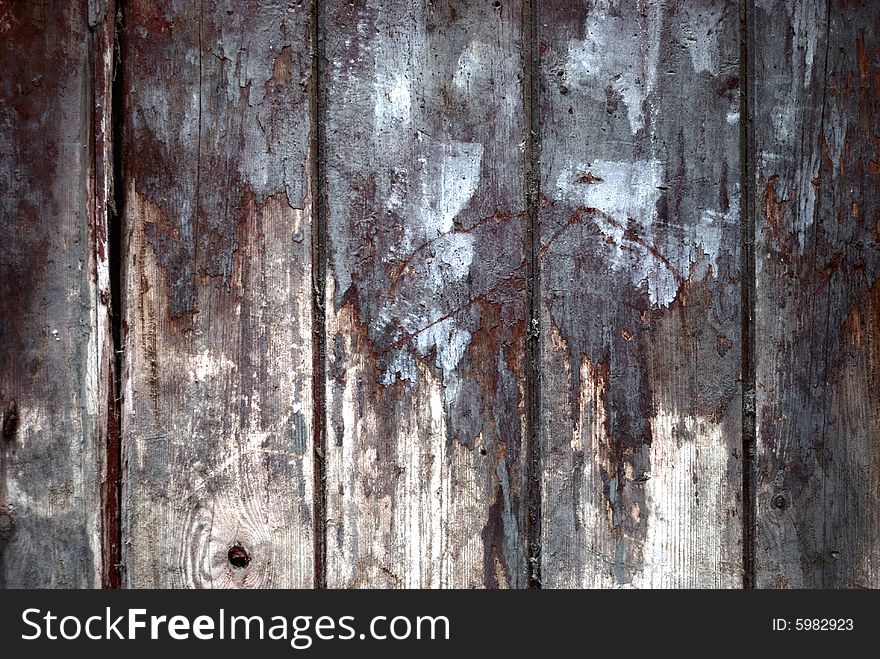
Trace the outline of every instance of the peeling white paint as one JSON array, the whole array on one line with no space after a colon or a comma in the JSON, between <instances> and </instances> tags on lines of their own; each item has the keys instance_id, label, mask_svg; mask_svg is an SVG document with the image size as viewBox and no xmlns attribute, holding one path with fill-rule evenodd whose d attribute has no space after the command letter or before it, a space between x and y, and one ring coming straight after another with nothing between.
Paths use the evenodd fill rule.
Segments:
<instances>
[{"instance_id":1,"label":"peeling white paint","mask_svg":"<svg viewBox=\"0 0 880 659\"><path fill-rule=\"evenodd\" d=\"M414 384L417 382L417 366L412 353L409 349L404 348L400 348L393 351L382 376L382 384L387 387L392 385L397 381L407 381Z\"/></svg>"},{"instance_id":2,"label":"peeling white paint","mask_svg":"<svg viewBox=\"0 0 880 659\"><path fill-rule=\"evenodd\" d=\"M681 283L680 279L688 276L691 265L698 262L705 254L716 274L725 225L735 225L739 220L739 203L738 192L730 196L730 208L726 211L709 208L704 210L691 226L680 227L686 234L682 237L667 224L659 232L657 222L657 204L664 188L665 168L660 160L612 161L599 160L575 165L563 170L556 182L556 198L571 205L597 209L600 213L590 214L589 218L610 240L608 257L610 266L615 271L628 272L634 285L638 286L646 282L652 306L666 307L675 299ZM638 236L638 240L626 233L632 229ZM591 182L581 182L587 176Z\"/></svg>"},{"instance_id":3,"label":"peeling white paint","mask_svg":"<svg viewBox=\"0 0 880 659\"><path fill-rule=\"evenodd\" d=\"M482 144L451 140L447 142L432 142L420 160L422 167L421 176L420 223L427 237L432 238L453 229L455 217L462 211L475 192L479 184L483 149ZM419 133L419 141L427 139Z\"/></svg>"},{"instance_id":4,"label":"peeling white paint","mask_svg":"<svg viewBox=\"0 0 880 659\"><path fill-rule=\"evenodd\" d=\"M645 240L652 243L650 232L656 216L656 206L661 194L665 168L660 160L638 161L610 161L599 160L588 163L581 163L559 175L556 186L559 199L575 205L598 209L603 214L595 214L590 218L611 241L609 259L612 270L629 272L635 286L647 280L652 305L667 306L675 297L678 287L674 274L648 250L626 237L626 228L634 225ZM594 183L580 183L582 176L590 176ZM606 214L612 221L601 215Z\"/></svg>"},{"instance_id":5,"label":"peeling white paint","mask_svg":"<svg viewBox=\"0 0 880 659\"><path fill-rule=\"evenodd\" d=\"M693 232L695 239L695 250L701 251L708 259L715 277L719 272L719 258L723 247L722 242L725 232L738 225L740 221L740 203L741 187L737 181L734 185L734 192L729 197L729 209L724 212L714 209L704 209L701 214L699 222ZM695 263L699 261L701 254L695 254L690 258L690 263Z\"/></svg>"},{"instance_id":6,"label":"peeling white paint","mask_svg":"<svg viewBox=\"0 0 880 659\"><path fill-rule=\"evenodd\" d=\"M446 379L451 378L471 339L471 335L467 330L458 327L453 318L447 318L419 332L414 339L415 347L421 356L425 356L436 349L436 365L443 370Z\"/></svg>"},{"instance_id":7,"label":"peeling white paint","mask_svg":"<svg viewBox=\"0 0 880 659\"><path fill-rule=\"evenodd\" d=\"M367 33L346 47L344 59L362 57L370 61L342 69L334 85L342 99L333 109L332 123L337 131L365 122L367 133L351 140L352 155L343 151L333 155L347 162L329 173L335 210L330 215L333 262L328 283L328 300L337 303L328 317L328 335L337 338L331 357L347 370L328 390L328 409L341 410L332 429L335 441L328 441L328 522L327 573L335 586L387 585L395 587L483 586L486 557L481 534L499 483L506 493L497 501L505 515L511 513L519 475L495 468L501 448L493 445L481 454L482 439L451 437L452 413L484 403L461 399L473 395L475 373L460 369L480 319L470 299L495 281L468 282L476 258L487 258L476 222L493 213L515 183L506 172L492 177L493 195L477 198L484 162L484 143L515 144L522 136L517 59L506 53L519 31L506 23L481 25L480 12L462 9L458 25L437 23L418 2L394 13L372 1ZM342 298L354 282L389 283L359 309L371 347L367 351ZM437 105L449 100L457 120L443 121ZM453 47L453 60L445 64L435 59L435 54ZM366 185L352 185L356 167L365 172ZM374 236L373 251L366 255L364 233ZM513 523L505 519L505 530L513 533ZM374 387L377 378L391 390ZM493 260L486 270L503 268ZM506 152L491 154L502 162ZM455 418L458 429L468 423Z\"/></svg>"},{"instance_id":8,"label":"peeling white paint","mask_svg":"<svg viewBox=\"0 0 880 659\"><path fill-rule=\"evenodd\" d=\"M427 261L424 273L426 287L438 294L451 282L460 280L468 275L474 257L475 239L471 233L449 232L436 242L437 258L432 258Z\"/></svg>"},{"instance_id":9,"label":"peeling white paint","mask_svg":"<svg viewBox=\"0 0 880 659\"><path fill-rule=\"evenodd\" d=\"M646 27L635 35L632 29L633 22L630 17L622 15L612 6L617 3L599 0L595 5L585 21L585 39L570 41L565 73L567 80L574 85L584 80L583 90L604 101L604 89L609 86L620 95L627 107L627 114L633 135L646 127L646 118L643 107L656 85L661 23L660 3L656 3L644 8L646 16L643 23Z\"/></svg>"},{"instance_id":10,"label":"peeling white paint","mask_svg":"<svg viewBox=\"0 0 880 659\"><path fill-rule=\"evenodd\" d=\"M595 208L625 224L629 219L644 222L641 218L653 216L656 204L660 197L665 171L663 163L655 159L650 160L615 161L599 160L578 164L559 176L556 185L560 200L577 203L584 206ZM622 241L623 230L605 222L601 227L613 237ZM583 184L579 179L583 176L591 176L596 182Z\"/></svg>"},{"instance_id":11,"label":"peeling white paint","mask_svg":"<svg viewBox=\"0 0 880 659\"><path fill-rule=\"evenodd\" d=\"M414 67L424 56L425 41L416 34L405 32L395 34L377 33L370 41L369 47L362 52L369 53L373 70L373 117L376 134L377 145L387 141L396 131L405 130L408 138L412 123ZM397 18L403 26L411 17L403 15Z\"/></svg>"},{"instance_id":12,"label":"peeling white paint","mask_svg":"<svg viewBox=\"0 0 880 659\"><path fill-rule=\"evenodd\" d=\"M479 186L483 151L483 144L455 141L441 142L420 133L417 142L423 150L415 183L394 187L390 196L391 201L404 220L404 236L398 248L403 259L418 251L417 258L402 276L407 277L408 299L401 302L391 298L378 311L376 322L379 331L390 325L398 325L402 332L413 335L412 345L422 357L434 348L437 355L437 366L449 375L453 373L470 339L470 333L458 328L454 317L438 323L436 317L429 315L429 308L417 302L436 296L442 297L450 285L468 276L474 258L475 238L471 233L454 231L456 217L465 209ZM381 380L387 384L404 379L414 381L415 374L407 360L396 354L389 362Z\"/></svg>"}]
</instances>

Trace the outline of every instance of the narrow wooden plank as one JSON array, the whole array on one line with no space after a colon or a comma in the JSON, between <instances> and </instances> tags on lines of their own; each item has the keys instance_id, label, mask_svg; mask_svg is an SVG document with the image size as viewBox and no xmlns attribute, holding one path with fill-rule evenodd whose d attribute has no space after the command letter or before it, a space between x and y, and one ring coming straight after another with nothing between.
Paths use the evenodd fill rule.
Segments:
<instances>
[{"instance_id":1,"label":"narrow wooden plank","mask_svg":"<svg viewBox=\"0 0 880 659\"><path fill-rule=\"evenodd\" d=\"M308 2L182 2L134 0L126 3L124 44L126 121L123 160L126 175L125 352L123 417L125 584L132 587L309 587L313 580L313 514L311 290L311 216L309 152L310 7Z\"/></svg>"},{"instance_id":2,"label":"narrow wooden plank","mask_svg":"<svg viewBox=\"0 0 880 659\"><path fill-rule=\"evenodd\" d=\"M880 4L869 2L829 2L810 0L797 3L757 2L754 19L757 260L756 345L758 468L757 585L764 587L880 587L880 321L880 41Z\"/></svg>"},{"instance_id":3,"label":"narrow wooden plank","mask_svg":"<svg viewBox=\"0 0 880 659\"><path fill-rule=\"evenodd\" d=\"M106 203L109 192L109 103L108 74L111 65L113 12L104 2L14 2L0 1L0 206L3 239L0 243L0 381L0 587L99 587L102 582L102 496L108 404L112 390L112 360L108 307L110 297L106 237Z\"/></svg>"},{"instance_id":4,"label":"narrow wooden plank","mask_svg":"<svg viewBox=\"0 0 880 659\"><path fill-rule=\"evenodd\" d=\"M741 420L739 270L739 19L737 2L694 1L675 5L652 0L628 3L600 0L578 3L557 0L539 4L541 67L541 288L542 576L547 587L736 587L742 584Z\"/></svg>"},{"instance_id":5,"label":"narrow wooden plank","mask_svg":"<svg viewBox=\"0 0 880 659\"><path fill-rule=\"evenodd\" d=\"M524 308L525 304L521 2L331 0L322 4L321 29L326 41L322 71L329 265L327 281L327 584L332 587L518 587L527 583L523 435Z\"/></svg>"}]
</instances>

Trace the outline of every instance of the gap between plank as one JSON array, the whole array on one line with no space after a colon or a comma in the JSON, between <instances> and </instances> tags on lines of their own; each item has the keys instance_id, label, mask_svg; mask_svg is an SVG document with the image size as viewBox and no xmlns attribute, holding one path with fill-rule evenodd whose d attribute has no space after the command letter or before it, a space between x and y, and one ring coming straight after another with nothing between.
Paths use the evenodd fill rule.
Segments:
<instances>
[{"instance_id":1,"label":"gap between plank","mask_svg":"<svg viewBox=\"0 0 880 659\"><path fill-rule=\"evenodd\" d=\"M539 256L540 242L539 223L540 195L540 145L539 141L540 119L540 67L538 41L538 0L523 0L523 104L525 115L524 193L525 193L527 222L525 230L526 272L526 316L528 324L526 335L525 399L527 458L527 544L529 588L541 588L541 563L542 513L541 509L540 400L541 375L540 370L539 312L540 306L540 263Z\"/></svg>"},{"instance_id":2,"label":"gap between plank","mask_svg":"<svg viewBox=\"0 0 880 659\"><path fill-rule=\"evenodd\" d=\"M322 88L320 84L321 63L324 53L320 27L321 9L319 0L313 0L310 10L310 74L311 80L309 104L310 124L310 195L312 202L312 328L313 464L314 510L313 514L314 554L314 588L325 589L327 584L326 557L326 435L325 431L326 397L326 313L327 234L323 178L324 172L322 114L323 104L321 100Z\"/></svg>"},{"instance_id":3,"label":"gap between plank","mask_svg":"<svg viewBox=\"0 0 880 659\"><path fill-rule=\"evenodd\" d=\"M750 589L755 587L756 511L755 493L756 471L756 417L755 330L754 323L756 280L755 247L755 213L754 140L752 96L754 70L751 62L754 12L753 0L742 0L740 4L740 143L741 205L741 271L742 375L742 498L743 588Z\"/></svg>"},{"instance_id":4,"label":"gap between plank","mask_svg":"<svg viewBox=\"0 0 880 659\"><path fill-rule=\"evenodd\" d=\"M121 506L122 480L121 435L122 417L122 372L124 345L122 338L122 222L125 193L122 172L123 94L122 35L124 27L124 0L116 0L112 15L105 20L113 20L111 83L108 91L111 110L111 140L112 159L110 177L110 197L106 215L110 288L111 349L114 357L110 373L111 381L108 387L108 401L106 459L104 515L104 546L102 586L107 589L121 588L122 511Z\"/></svg>"}]
</instances>

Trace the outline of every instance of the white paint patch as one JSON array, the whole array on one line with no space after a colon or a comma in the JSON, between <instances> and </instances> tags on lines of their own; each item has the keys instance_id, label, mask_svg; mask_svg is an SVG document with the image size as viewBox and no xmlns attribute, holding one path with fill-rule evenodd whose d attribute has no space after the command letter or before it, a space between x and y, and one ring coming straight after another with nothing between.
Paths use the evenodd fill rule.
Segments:
<instances>
[{"instance_id":1,"label":"white paint patch","mask_svg":"<svg viewBox=\"0 0 880 659\"><path fill-rule=\"evenodd\" d=\"M192 358L192 366L190 374L191 381L199 383L207 382L216 378L230 371L234 365L229 359L222 355L215 355L206 345Z\"/></svg>"},{"instance_id":2,"label":"white paint patch","mask_svg":"<svg viewBox=\"0 0 880 659\"><path fill-rule=\"evenodd\" d=\"M724 6L720 4L706 4L699 6L685 2L680 6L681 28L684 43L691 57L694 69L697 73L705 71L716 76L720 70L720 51L718 45L718 35Z\"/></svg>"},{"instance_id":3,"label":"white paint patch","mask_svg":"<svg viewBox=\"0 0 880 659\"><path fill-rule=\"evenodd\" d=\"M406 76L398 72L377 76L374 97L374 118L377 131L381 132L398 129L411 123L411 90L410 83Z\"/></svg>"},{"instance_id":4,"label":"white paint patch","mask_svg":"<svg viewBox=\"0 0 880 659\"><path fill-rule=\"evenodd\" d=\"M730 198L730 208L725 212L715 209L705 209L694 224L678 228L685 232L684 236L664 225L662 231L657 231L656 209L664 184L665 169L662 162L656 159L640 161L608 161L598 160L569 167L557 177L557 199L573 205L596 209L601 212L588 217L610 240L608 258L612 269L629 273L631 280L636 287L647 281L650 303L657 307L667 306L676 298L682 279L688 276L691 265L707 257L716 275L725 226L738 223L740 214L738 184ZM628 228L638 235L637 239L627 232ZM582 177L589 177L590 183L581 182Z\"/></svg>"},{"instance_id":5,"label":"white paint patch","mask_svg":"<svg viewBox=\"0 0 880 659\"><path fill-rule=\"evenodd\" d=\"M453 229L455 217L464 209L479 185L483 147L481 143L461 142L452 140L447 142L434 142L420 160L422 166L420 215L421 225L425 230L424 235L430 239ZM426 139L419 133L420 141Z\"/></svg>"},{"instance_id":6,"label":"white paint patch","mask_svg":"<svg viewBox=\"0 0 880 659\"><path fill-rule=\"evenodd\" d=\"M478 41L471 41L458 58L457 68L453 76L453 83L455 87L461 90L467 90L472 79L477 79L484 75L484 71L487 63L492 55L491 49L484 44Z\"/></svg>"},{"instance_id":7,"label":"white paint patch","mask_svg":"<svg viewBox=\"0 0 880 659\"><path fill-rule=\"evenodd\" d=\"M627 227L635 227L645 243L653 243L650 233L656 216L656 206L661 194L659 187L663 185L664 167L660 160L644 161L594 161L590 163L581 163L571 170L565 171L557 178L557 192L560 200L602 211L590 218L611 241L609 259L612 270L629 272L635 286L647 280L651 302L656 306L666 306L674 299L678 289L676 278L667 266L641 244L625 236ZM587 175L593 179L594 183L582 183L578 180ZM670 263L669 255L664 255Z\"/></svg>"},{"instance_id":8,"label":"white paint patch","mask_svg":"<svg viewBox=\"0 0 880 659\"><path fill-rule=\"evenodd\" d=\"M463 279L468 275L473 260L475 239L471 233L449 232L437 241L436 251L437 257L428 260L424 273L426 288L435 293L440 293L449 283Z\"/></svg>"},{"instance_id":9,"label":"white paint patch","mask_svg":"<svg viewBox=\"0 0 880 659\"><path fill-rule=\"evenodd\" d=\"M582 205L598 209L624 225L630 218L637 221L647 215L652 218L654 208L661 195L659 187L663 185L664 171L663 162L655 160L617 161L597 160L587 163L581 163L571 170L563 172L557 180L557 190L561 201L577 202ZM614 237L622 240L623 230L605 222L601 227ZM594 179L594 183L582 183L578 180L583 176L589 176Z\"/></svg>"},{"instance_id":10,"label":"white paint patch","mask_svg":"<svg viewBox=\"0 0 880 659\"><path fill-rule=\"evenodd\" d=\"M645 8L646 16L644 21L636 21L630 16L621 16L617 3L599 1L588 15L585 26L586 39L570 41L566 67L566 76L571 85L584 81L582 91L592 93L598 100L604 100L605 88L609 86L620 95L627 107L627 114L633 135L647 126L643 107L656 84L661 22L660 3ZM633 25L640 23L647 26L634 35Z\"/></svg>"},{"instance_id":11,"label":"white paint patch","mask_svg":"<svg viewBox=\"0 0 880 659\"><path fill-rule=\"evenodd\" d=\"M699 222L694 232L696 240L695 249L702 252L708 258L715 277L719 272L719 264L718 260L722 249L722 241L725 230L729 231L730 227L738 225L740 218L740 186L738 182L734 186L734 194L729 195L729 209L723 213L714 209L704 209L701 214ZM700 254L694 254L689 262L694 263L699 262Z\"/></svg>"},{"instance_id":12,"label":"white paint patch","mask_svg":"<svg viewBox=\"0 0 880 659\"><path fill-rule=\"evenodd\" d=\"M436 351L436 366L443 370L446 382L451 378L471 339L471 334L466 330L458 327L453 318L447 318L419 332L414 338L415 347L421 356L427 356L432 350Z\"/></svg>"},{"instance_id":13,"label":"white paint patch","mask_svg":"<svg viewBox=\"0 0 880 659\"><path fill-rule=\"evenodd\" d=\"M389 300L378 312L376 321L379 331L395 323L402 332L413 335L412 346L422 356L436 349L437 365L448 375L452 375L470 340L470 332L458 329L453 317L437 323L437 317L429 315L429 306L422 303L425 299L449 297L445 292L453 284L468 276L474 257L475 237L469 233L454 231L456 218L467 206L479 186L483 152L483 144L455 141L441 142L419 132L418 141L422 154L417 160L419 166L412 184L398 172L389 197L395 209L404 218L403 239L397 249L404 259L418 250L414 260L403 275L407 292L404 298ZM389 363L381 379L387 385L402 379L415 381L414 365L397 354Z\"/></svg>"},{"instance_id":14,"label":"white paint patch","mask_svg":"<svg viewBox=\"0 0 880 659\"><path fill-rule=\"evenodd\" d=\"M396 35L377 34L370 42L369 51L372 57L373 69L373 86L374 120L377 144L387 143L389 139L395 139L394 134L401 130L407 131L406 139L408 140L412 122L413 81L415 73L414 64L423 60L424 54L424 43L417 35L403 30ZM403 24L409 22L411 16L402 16L398 18Z\"/></svg>"},{"instance_id":15,"label":"white paint patch","mask_svg":"<svg viewBox=\"0 0 880 659\"><path fill-rule=\"evenodd\" d=\"M386 211L399 212L404 209L406 204L409 185L409 172L406 167L400 166L391 170L389 183L390 188L385 200L385 207Z\"/></svg>"},{"instance_id":16,"label":"white paint patch","mask_svg":"<svg viewBox=\"0 0 880 659\"><path fill-rule=\"evenodd\" d=\"M740 115L739 111L729 111L726 118L728 124L733 125L738 124L740 119Z\"/></svg>"},{"instance_id":17,"label":"white paint patch","mask_svg":"<svg viewBox=\"0 0 880 659\"><path fill-rule=\"evenodd\" d=\"M382 384L387 387L392 385L397 381L408 381L412 383L417 383L417 366L410 350L406 349L397 349L392 354L382 376Z\"/></svg>"}]
</instances>

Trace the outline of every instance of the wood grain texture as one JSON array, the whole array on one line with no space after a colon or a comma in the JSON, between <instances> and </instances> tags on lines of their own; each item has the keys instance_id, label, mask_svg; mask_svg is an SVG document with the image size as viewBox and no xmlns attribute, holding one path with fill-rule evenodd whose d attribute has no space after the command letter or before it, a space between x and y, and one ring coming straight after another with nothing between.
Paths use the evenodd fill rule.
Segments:
<instances>
[{"instance_id":1,"label":"wood grain texture","mask_svg":"<svg viewBox=\"0 0 880 659\"><path fill-rule=\"evenodd\" d=\"M4 2L0 3L0 208L3 238L0 242L0 391L0 587L100 587L105 568L102 558L102 479L104 475L108 401L111 395L113 358L109 328L106 212L110 186L108 73L111 68L113 9L103 2Z\"/></svg>"},{"instance_id":2,"label":"wood grain texture","mask_svg":"<svg viewBox=\"0 0 880 659\"><path fill-rule=\"evenodd\" d=\"M756 2L754 22L754 86L757 248L756 355L758 462L757 586L765 587L880 587L880 310L880 49L880 4L869 2L828 2L811 0L797 3Z\"/></svg>"},{"instance_id":3,"label":"wood grain texture","mask_svg":"<svg viewBox=\"0 0 880 659\"><path fill-rule=\"evenodd\" d=\"M322 71L329 266L327 282L327 584L333 587L519 587L527 583L524 520L526 510L523 456L523 392L525 297L521 19L520 3L424 1L333 0L323 3L322 30L326 40Z\"/></svg>"},{"instance_id":4,"label":"wood grain texture","mask_svg":"<svg viewBox=\"0 0 880 659\"><path fill-rule=\"evenodd\" d=\"M123 381L124 583L131 587L307 587L313 583L313 515L311 291L311 211L309 153L310 3L177 2L133 0L126 4L124 45L125 91L123 167L126 175L125 243L125 364Z\"/></svg>"},{"instance_id":5,"label":"wood grain texture","mask_svg":"<svg viewBox=\"0 0 880 659\"><path fill-rule=\"evenodd\" d=\"M739 16L736 2L541 2L539 8L541 67L541 298L542 572L544 587L738 587L742 582L741 423L739 269Z\"/></svg>"}]
</instances>

